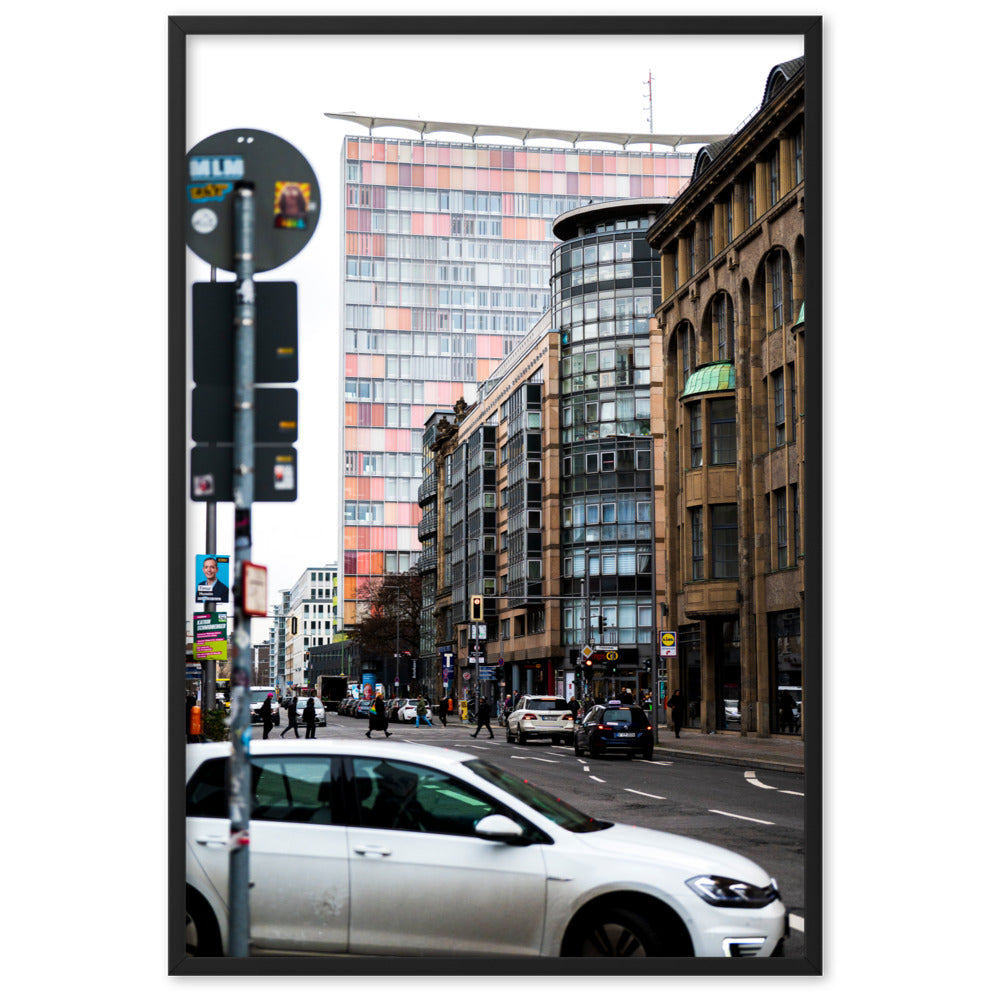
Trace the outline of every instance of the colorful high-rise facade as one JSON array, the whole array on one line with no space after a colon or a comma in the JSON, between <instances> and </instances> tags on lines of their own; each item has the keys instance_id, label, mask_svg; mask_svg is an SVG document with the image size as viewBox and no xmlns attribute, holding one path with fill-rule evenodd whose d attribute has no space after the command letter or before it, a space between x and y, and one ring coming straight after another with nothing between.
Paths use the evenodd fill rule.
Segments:
<instances>
[{"instance_id":1,"label":"colorful high-rise facade","mask_svg":"<svg viewBox=\"0 0 1000 1000\"><path fill-rule=\"evenodd\" d=\"M459 399L474 400L480 384L551 306L550 253L555 245L550 222L561 214L594 201L674 197L688 184L695 156L691 153L642 150L524 147L349 135L343 146L344 217L343 328L343 554L339 603L347 629L356 622L369 580L410 569L420 556L418 492L422 475L422 441L425 419L436 410L451 409Z\"/></svg>"}]
</instances>

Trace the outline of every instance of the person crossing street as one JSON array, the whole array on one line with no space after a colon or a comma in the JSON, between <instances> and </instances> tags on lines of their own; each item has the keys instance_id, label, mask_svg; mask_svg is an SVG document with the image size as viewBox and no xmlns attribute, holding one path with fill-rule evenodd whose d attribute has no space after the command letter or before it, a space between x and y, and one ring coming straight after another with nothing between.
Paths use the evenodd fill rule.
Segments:
<instances>
[{"instance_id":1,"label":"person crossing street","mask_svg":"<svg viewBox=\"0 0 1000 1000\"><path fill-rule=\"evenodd\" d=\"M489 700L485 697L479 698L479 704L477 712L477 730L472 734L473 738L477 737L481 729L485 726L489 733L489 738L493 740L494 736L490 723L490 714L491 708Z\"/></svg>"}]
</instances>

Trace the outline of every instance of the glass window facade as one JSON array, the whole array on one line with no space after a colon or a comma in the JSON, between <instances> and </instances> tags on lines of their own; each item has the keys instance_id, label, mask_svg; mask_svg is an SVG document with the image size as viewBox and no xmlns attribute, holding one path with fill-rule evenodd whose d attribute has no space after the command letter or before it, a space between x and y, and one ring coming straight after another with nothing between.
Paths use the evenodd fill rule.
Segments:
<instances>
[{"instance_id":1,"label":"glass window facade","mask_svg":"<svg viewBox=\"0 0 1000 1000\"><path fill-rule=\"evenodd\" d=\"M622 206L616 219L598 213L580 218L577 236L562 243L552 254L553 326L560 333L561 467L563 596L562 644L579 647L596 635L596 623L603 615L606 628L604 638L622 648L652 641L652 476L651 465L649 316L660 299L660 272L645 236L651 213L646 206ZM591 623L588 629L580 586L585 579L590 600Z\"/></svg>"},{"instance_id":2,"label":"glass window facade","mask_svg":"<svg viewBox=\"0 0 1000 1000\"><path fill-rule=\"evenodd\" d=\"M477 387L552 305L549 256L555 243L550 222L565 212L592 201L675 196L689 182L694 160L690 154L487 145L351 136L344 143L343 381L344 397L343 559L340 602L345 626L356 622L363 579L411 569L420 557L418 493L421 481L424 422L435 410L452 407L458 399L475 400ZM611 231L573 245L579 259L559 267L558 301L563 302L563 276L576 291L568 296L567 329L595 347L564 378L581 382L563 429L571 440L595 440L608 435L649 433L649 378L648 321L659 271L641 234ZM618 404L617 392L634 389L635 400ZM496 496L484 493L484 510Z\"/></svg>"}]
</instances>

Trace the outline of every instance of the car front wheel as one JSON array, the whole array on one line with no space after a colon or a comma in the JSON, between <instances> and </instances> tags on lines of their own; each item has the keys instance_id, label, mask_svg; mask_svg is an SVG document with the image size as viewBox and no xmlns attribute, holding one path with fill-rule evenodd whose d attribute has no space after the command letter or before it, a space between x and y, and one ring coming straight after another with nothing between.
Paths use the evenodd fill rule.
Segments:
<instances>
[{"instance_id":1,"label":"car front wheel","mask_svg":"<svg viewBox=\"0 0 1000 1000\"><path fill-rule=\"evenodd\" d=\"M578 920L571 930L564 945L563 955L570 957L650 957L664 955L666 948L661 935L645 916L623 908L612 907L604 911L593 912Z\"/></svg>"}]
</instances>

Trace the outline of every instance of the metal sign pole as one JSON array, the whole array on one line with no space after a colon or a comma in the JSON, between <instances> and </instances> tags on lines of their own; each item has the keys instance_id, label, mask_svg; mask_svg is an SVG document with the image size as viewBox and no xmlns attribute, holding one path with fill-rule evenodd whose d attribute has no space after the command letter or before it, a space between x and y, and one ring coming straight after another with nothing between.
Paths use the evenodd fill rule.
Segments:
<instances>
[{"instance_id":1,"label":"metal sign pole","mask_svg":"<svg viewBox=\"0 0 1000 1000\"><path fill-rule=\"evenodd\" d=\"M253 279L254 257L254 190L252 182L237 184L234 208L234 255L235 261L233 429L234 437L233 495L235 511L234 565L231 586L234 612L232 690L232 754L230 764L230 823L229 896L230 918L229 954L234 957L247 957L249 950L249 873L250 768L249 749L251 733L249 695L251 658L249 617L244 612L242 585L243 565L251 559L251 508L254 496L254 398L256 310Z\"/></svg>"}]
</instances>

